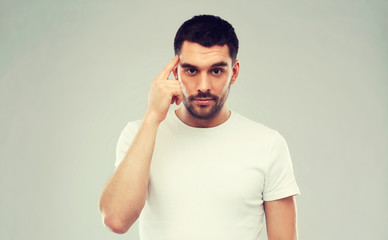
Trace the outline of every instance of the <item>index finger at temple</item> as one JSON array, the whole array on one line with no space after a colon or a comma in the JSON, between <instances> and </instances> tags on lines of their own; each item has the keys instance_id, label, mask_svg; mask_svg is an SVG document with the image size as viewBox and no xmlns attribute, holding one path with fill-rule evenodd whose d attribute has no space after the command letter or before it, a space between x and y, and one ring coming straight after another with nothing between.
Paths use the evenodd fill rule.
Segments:
<instances>
[{"instance_id":1,"label":"index finger at temple","mask_svg":"<svg viewBox=\"0 0 388 240\"><path fill-rule=\"evenodd\" d=\"M161 73L159 75L160 78L167 79L169 76L171 72L177 64L179 60L179 59L178 55L176 55L169 64L165 66Z\"/></svg>"}]
</instances>

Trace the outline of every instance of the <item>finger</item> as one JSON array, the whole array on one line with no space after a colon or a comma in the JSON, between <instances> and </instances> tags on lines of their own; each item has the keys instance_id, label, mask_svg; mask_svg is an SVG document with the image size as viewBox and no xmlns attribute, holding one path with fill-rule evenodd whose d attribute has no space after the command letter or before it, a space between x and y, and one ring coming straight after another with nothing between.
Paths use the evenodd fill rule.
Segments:
<instances>
[{"instance_id":1,"label":"finger","mask_svg":"<svg viewBox=\"0 0 388 240\"><path fill-rule=\"evenodd\" d=\"M175 96L174 95L171 99L171 104L173 104L176 100L177 102L177 97Z\"/></svg>"},{"instance_id":2,"label":"finger","mask_svg":"<svg viewBox=\"0 0 388 240\"><path fill-rule=\"evenodd\" d=\"M179 105L182 101L183 97L181 90L175 94L174 97L174 101L172 101L176 103L176 105Z\"/></svg>"},{"instance_id":3,"label":"finger","mask_svg":"<svg viewBox=\"0 0 388 240\"><path fill-rule=\"evenodd\" d=\"M177 73L178 64L176 64L173 69L172 72L173 70L173 74L174 80L178 80L178 71ZM178 61L179 63L179 60Z\"/></svg>"},{"instance_id":4,"label":"finger","mask_svg":"<svg viewBox=\"0 0 388 240\"><path fill-rule=\"evenodd\" d=\"M174 84L174 88L171 92L171 104L173 104L174 102L178 103L176 102L181 102L182 97L183 97L182 93L182 89L181 89L180 85Z\"/></svg>"},{"instance_id":5,"label":"finger","mask_svg":"<svg viewBox=\"0 0 388 240\"><path fill-rule=\"evenodd\" d=\"M168 65L164 67L164 68L160 74L159 74L158 78L165 79L167 79L169 76L171 72L177 64L179 60L179 56L177 54Z\"/></svg>"},{"instance_id":6,"label":"finger","mask_svg":"<svg viewBox=\"0 0 388 240\"><path fill-rule=\"evenodd\" d=\"M182 100L181 98L177 98L176 101L176 105L181 105L179 104L183 101Z\"/></svg>"}]
</instances>

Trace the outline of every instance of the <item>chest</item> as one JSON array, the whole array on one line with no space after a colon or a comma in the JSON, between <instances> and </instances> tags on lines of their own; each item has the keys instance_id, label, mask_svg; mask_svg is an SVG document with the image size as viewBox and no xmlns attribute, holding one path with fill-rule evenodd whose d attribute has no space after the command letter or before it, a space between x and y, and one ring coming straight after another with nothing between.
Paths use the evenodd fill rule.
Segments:
<instances>
[{"instance_id":1,"label":"chest","mask_svg":"<svg viewBox=\"0 0 388 240\"><path fill-rule=\"evenodd\" d=\"M210 216L219 216L225 213L225 209L238 209L239 214L262 206L262 192L264 184L267 159L267 148L251 139L240 136L226 136L222 138L210 136L198 136L190 138L177 137L173 138L161 135L157 140L151 165L148 201L151 207L154 206L169 214L174 212L178 214L187 213L191 215L200 214L203 209L214 212Z\"/></svg>"}]
</instances>

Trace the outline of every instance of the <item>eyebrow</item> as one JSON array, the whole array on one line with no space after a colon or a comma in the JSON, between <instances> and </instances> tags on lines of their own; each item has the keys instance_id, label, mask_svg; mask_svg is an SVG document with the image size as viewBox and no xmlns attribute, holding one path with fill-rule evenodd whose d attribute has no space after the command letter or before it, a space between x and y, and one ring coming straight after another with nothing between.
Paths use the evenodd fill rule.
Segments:
<instances>
[{"instance_id":1,"label":"eyebrow","mask_svg":"<svg viewBox=\"0 0 388 240\"><path fill-rule=\"evenodd\" d=\"M212 67L209 68L220 67L227 66L228 64L226 62L222 61L217 63L216 63L210 66ZM198 67L191 64L186 63L182 63L181 66L182 68L186 68L199 69Z\"/></svg>"},{"instance_id":2,"label":"eyebrow","mask_svg":"<svg viewBox=\"0 0 388 240\"><path fill-rule=\"evenodd\" d=\"M184 64L180 64L182 68L187 68L198 69L198 67L187 63L182 63Z\"/></svg>"},{"instance_id":3,"label":"eyebrow","mask_svg":"<svg viewBox=\"0 0 388 240\"><path fill-rule=\"evenodd\" d=\"M215 67L219 67L228 66L228 64L226 62L222 61L217 63L216 63L211 66L211 68Z\"/></svg>"}]
</instances>

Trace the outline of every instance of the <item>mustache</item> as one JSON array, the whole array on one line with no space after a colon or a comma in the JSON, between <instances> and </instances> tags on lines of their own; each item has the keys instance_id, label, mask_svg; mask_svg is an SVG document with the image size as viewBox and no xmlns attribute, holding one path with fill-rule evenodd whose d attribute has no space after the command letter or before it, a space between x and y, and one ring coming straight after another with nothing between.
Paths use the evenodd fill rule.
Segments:
<instances>
[{"instance_id":1,"label":"mustache","mask_svg":"<svg viewBox=\"0 0 388 240\"><path fill-rule=\"evenodd\" d=\"M196 95L193 95L189 96L188 100L192 101L196 99L201 98L211 99L216 101L218 100L218 96L214 95L209 92L200 92Z\"/></svg>"}]
</instances>

